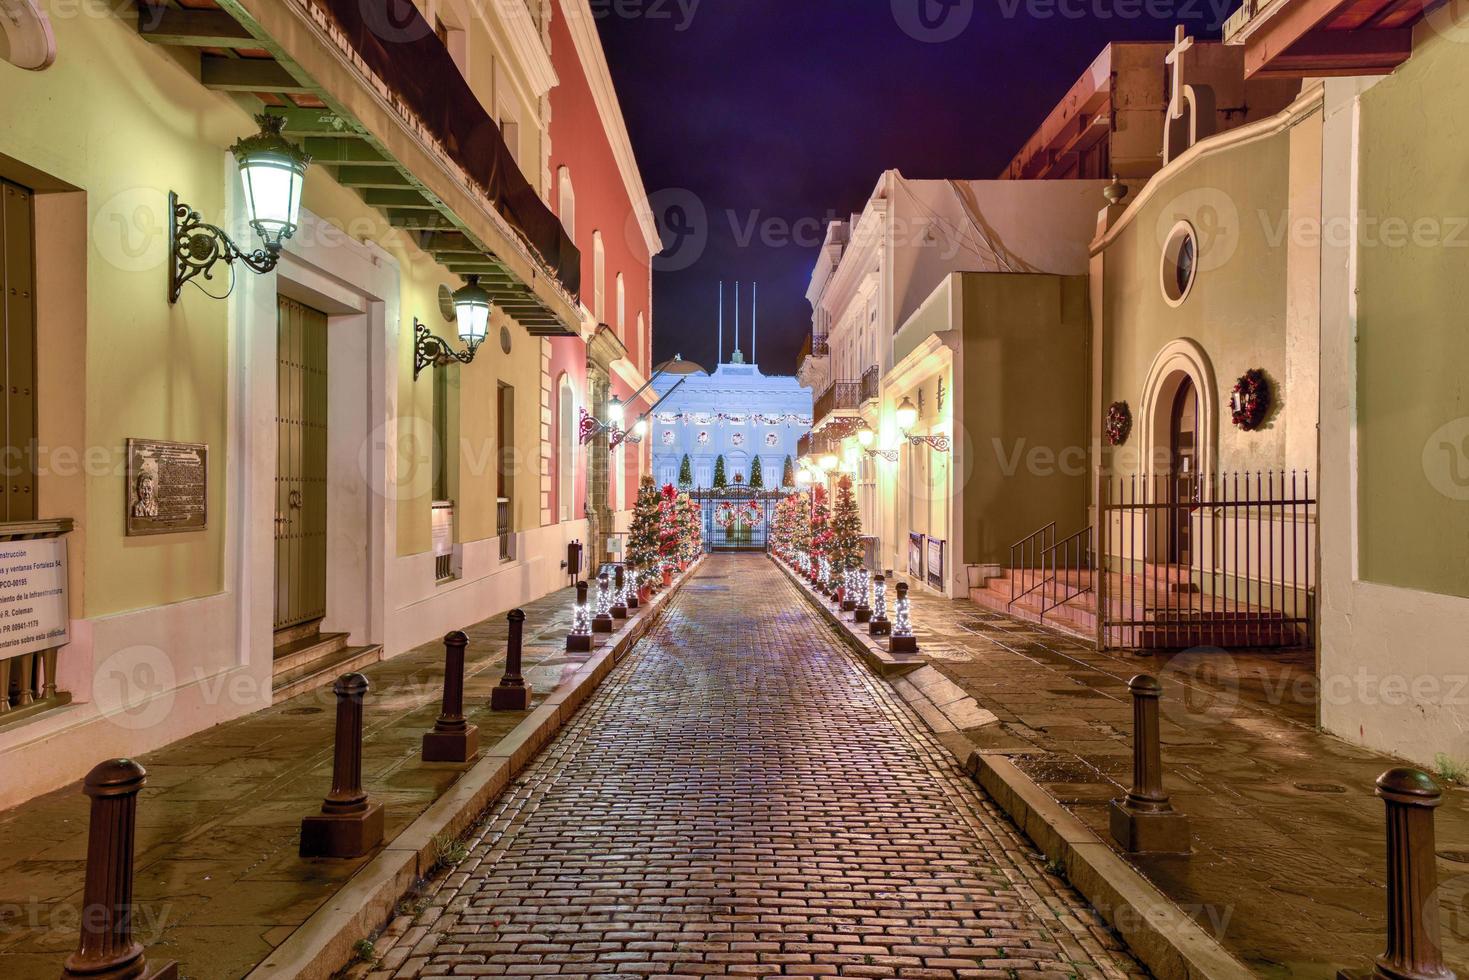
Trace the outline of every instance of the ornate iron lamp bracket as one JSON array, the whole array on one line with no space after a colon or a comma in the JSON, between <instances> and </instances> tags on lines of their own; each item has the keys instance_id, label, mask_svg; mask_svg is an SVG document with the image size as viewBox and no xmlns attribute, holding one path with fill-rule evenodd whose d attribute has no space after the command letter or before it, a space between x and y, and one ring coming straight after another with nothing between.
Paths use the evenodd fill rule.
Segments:
<instances>
[{"instance_id":1,"label":"ornate iron lamp bracket","mask_svg":"<svg viewBox=\"0 0 1469 980\"><path fill-rule=\"evenodd\" d=\"M242 250L220 227L203 221L202 216L188 205L180 202L175 192L169 193L171 264L170 268L169 301L171 305L178 301L183 285L201 274L206 279L212 279L212 269L221 260L231 267L238 260L257 273L268 273L276 267L280 254L279 246L275 244L249 251Z\"/></svg>"},{"instance_id":2,"label":"ornate iron lamp bracket","mask_svg":"<svg viewBox=\"0 0 1469 980\"><path fill-rule=\"evenodd\" d=\"M878 457L883 459L890 463L896 463L900 455L897 449L884 450L880 449L865 450L869 457Z\"/></svg>"},{"instance_id":3,"label":"ornate iron lamp bracket","mask_svg":"<svg viewBox=\"0 0 1469 980\"><path fill-rule=\"evenodd\" d=\"M951 443L948 436L940 434L925 436L908 436L909 444L914 446L928 444L934 451L945 453L951 451Z\"/></svg>"},{"instance_id":4,"label":"ornate iron lamp bracket","mask_svg":"<svg viewBox=\"0 0 1469 980\"><path fill-rule=\"evenodd\" d=\"M432 334L429 328L415 317L414 323L415 337L415 355L414 380L416 381L422 371L429 366L441 367L455 361L468 365L473 361L478 349L477 345L470 346L463 352L455 352L447 341Z\"/></svg>"}]
</instances>

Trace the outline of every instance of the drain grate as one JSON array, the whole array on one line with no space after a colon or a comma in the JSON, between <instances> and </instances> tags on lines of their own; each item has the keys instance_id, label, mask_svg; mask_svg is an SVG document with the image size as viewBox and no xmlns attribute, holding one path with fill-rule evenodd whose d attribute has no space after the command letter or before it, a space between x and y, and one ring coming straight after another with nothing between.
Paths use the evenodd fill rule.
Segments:
<instances>
[{"instance_id":1,"label":"drain grate","mask_svg":"<svg viewBox=\"0 0 1469 980\"><path fill-rule=\"evenodd\" d=\"M307 706L288 709L284 710L281 714L298 716L301 715L310 715L322 713L324 709L320 707L315 707Z\"/></svg>"},{"instance_id":2,"label":"drain grate","mask_svg":"<svg viewBox=\"0 0 1469 980\"><path fill-rule=\"evenodd\" d=\"M1291 785L1303 792L1321 794L1343 794L1348 792L1348 788L1340 784L1326 783L1295 782Z\"/></svg>"}]
</instances>

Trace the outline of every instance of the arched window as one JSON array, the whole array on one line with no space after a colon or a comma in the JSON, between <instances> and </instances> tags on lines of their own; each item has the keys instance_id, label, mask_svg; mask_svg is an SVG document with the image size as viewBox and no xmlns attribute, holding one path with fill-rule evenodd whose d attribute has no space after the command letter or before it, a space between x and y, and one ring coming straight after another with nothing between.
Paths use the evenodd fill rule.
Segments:
<instances>
[{"instance_id":1,"label":"arched window","mask_svg":"<svg viewBox=\"0 0 1469 980\"><path fill-rule=\"evenodd\" d=\"M563 165L558 169L557 176L558 200L558 215L569 237L575 242L576 238L575 203L575 193L569 168Z\"/></svg>"},{"instance_id":2,"label":"arched window","mask_svg":"<svg viewBox=\"0 0 1469 980\"><path fill-rule=\"evenodd\" d=\"M641 312L637 315L636 324L637 332L636 334L639 347L639 353L650 359L650 339L647 335L644 316ZM651 365L651 359L647 362Z\"/></svg>"},{"instance_id":3,"label":"arched window","mask_svg":"<svg viewBox=\"0 0 1469 980\"><path fill-rule=\"evenodd\" d=\"M605 271L606 259L601 230L595 230L593 235L593 314L598 323L606 323L605 292Z\"/></svg>"},{"instance_id":4,"label":"arched window","mask_svg":"<svg viewBox=\"0 0 1469 980\"><path fill-rule=\"evenodd\" d=\"M615 285L616 319L615 324L618 337L626 343L627 339L625 329L626 298L625 293L625 282L623 273L618 272Z\"/></svg>"},{"instance_id":5,"label":"arched window","mask_svg":"<svg viewBox=\"0 0 1469 980\"><path fill-rule=\"evenodd\" d=\"M557 464L557 505L560 521L567 521L573 519L575 475L575 456L577 420L574 388L569 376L563 372L560 379L558 395Z\"/></svg>"}]
</instances>

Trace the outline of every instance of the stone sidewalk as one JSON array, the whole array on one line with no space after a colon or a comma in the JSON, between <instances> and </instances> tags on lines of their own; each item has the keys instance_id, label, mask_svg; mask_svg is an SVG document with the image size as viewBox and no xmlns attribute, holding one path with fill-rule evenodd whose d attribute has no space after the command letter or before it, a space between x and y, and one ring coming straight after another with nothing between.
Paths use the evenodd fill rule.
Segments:
<instances>
[{"instance_id":1,"label":"stone sidewalk","mask_svg":"<svg viewBox=\"0 0 1469 980\"><path fill-rule=\"evenodd\" d=\"M335 700L328 686L140 756L149 780L139 799L135 861L136 938L146 945L151 962L178 960L182 975L200 980L241 976L265 958L370 860L304 860L297 855L300 819L318 810L330 783ZM76 949L89 809L77 783L0 814L0 975L9 980L56 977L66 956ZM421 763L420 738L438 716L443 678L443 644L437 641L363 670L373 685L365 705L363 785L385 807L387 840L392 840L460 779L470 765ZM594 655L564 652L574 593L566 588L525 606L524 672L537 704ZM479 728L482 757L530 713L489 711L489 694L502 672L507 625L502 611L467 629L465 713Z\"/></svg>"},{"instance_id":2,"label":"stone sidewalk","mask_svg":"<svg viewBox=\"0 0 1469 980\"><path fill-rule=\"evenodd\" d=\"M1401 762L1320 732L1314 727L1317 694L1310 652L1227 652L1213 649L1149 655L1098 652L1093 644L1060 632L914 589L913 618L925 660L997 717L998 722L964 732L979 751L1004 755L1109 845L1106 803L1125 793L1131 779L1131 700L1126 681L1140 672L1156 675L1164 686L1161 725L1167 790L1191 820L1194 853L1189 857L1127 859L1154 885L1256 973L1274 977L1332 978L1340 966L1361 967L1382 951L1386 929L1384 808L1373 792L1375 778ZM1445 803L1437 812L1439 896L1447 958L1461 976L1469 975L1469 788L1446 787Z\"/></svg>"}]
</instances>

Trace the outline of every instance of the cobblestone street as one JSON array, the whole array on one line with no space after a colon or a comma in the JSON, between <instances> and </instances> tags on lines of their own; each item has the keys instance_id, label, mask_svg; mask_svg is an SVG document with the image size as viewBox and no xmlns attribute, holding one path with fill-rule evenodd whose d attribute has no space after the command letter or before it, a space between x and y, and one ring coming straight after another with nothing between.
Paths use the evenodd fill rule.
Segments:
<instances>
[{"instance_id":1,"label":"cobblestone street","mask_svg":"<svg viewBox=\"0 0 1469 980\"><path fill-rule=\"evenodd\" d=\"M656 627L476 829L459 863L434 880L379 939L373 965L358 964L353 973L374 978L491 975L836 975L870 977L1119 977L1142 972L1067 885L1046 871L1033 849L960 772L952 758L892 694L865 673L775 567L762 556L714 556L684 588Z\"/></svg>"}]
</instances>

